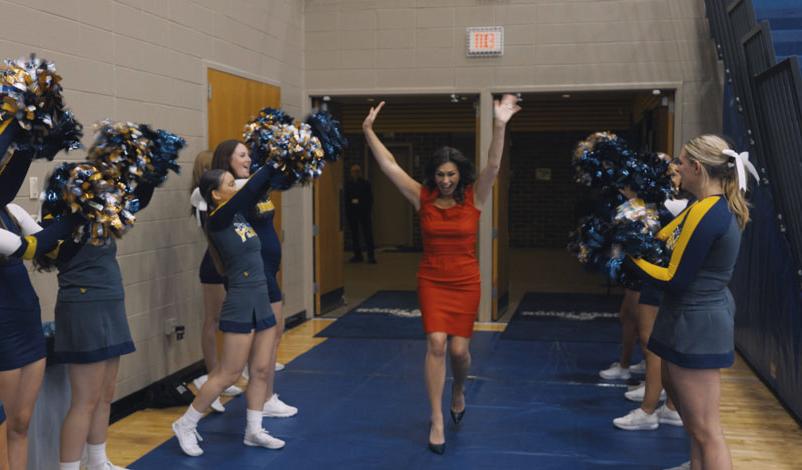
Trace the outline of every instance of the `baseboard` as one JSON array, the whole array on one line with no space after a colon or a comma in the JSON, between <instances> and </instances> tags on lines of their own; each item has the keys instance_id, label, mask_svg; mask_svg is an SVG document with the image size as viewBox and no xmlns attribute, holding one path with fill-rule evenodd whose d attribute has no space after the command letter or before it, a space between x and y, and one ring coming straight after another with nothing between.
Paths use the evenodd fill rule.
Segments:
<instances>
[{"instance_id":1,"label":"baseboard","mask_svg":"<svg viewBox=\"0 0 802 470\"><path fill-rule=\"evenodd\" d=\"M163 382L175 383L178 382L184 382L188 383L195 378L206 373L207 373L203 359L192 364L149 385L112 403L111 408L110 422L113 423L122 419L138 411L146 408L147 398L147 389L156 384ZM306 309L285 318L285 330L289 330L298 326L306 321Z\"/></svg>"},{"instance_id":2,"label":"baseboard","mask_svg":"<svg viewBox=\"0 0 802 470\"><path fill-rule=\"evenodd\" d=\"M302 310L294 314L285 317L285 331L289 330L298 326L303 323L307 320L306 315L306 310Z\"/></svg>"},{"instance_id":3,"label":"baseboard","mask_svg":"<svg viewBox=\"0 0 802 470\"><path fill-rule=\"evenodd\" d=\"M152 386L161 382L167 382L171 383L180 382L188 382L197 377L206 373L206 369L203 359L192 364L149 385L140 390L135 392L112 403L111 408L110 423L113 423L130 415L139 410L145 409L147 401L146 390Z\"/></svg>"},{"instance_id":4,"label":"baseboard","mask_svg":"<svg viewBox=\"0 0 802 470\"><path fill-rule=\"evenodd\" d=\"M320 299L320 303L321 315L345 305L344 294L344 288L341 287L334 290L321 295Z\"/></svg>"}]
</instances>

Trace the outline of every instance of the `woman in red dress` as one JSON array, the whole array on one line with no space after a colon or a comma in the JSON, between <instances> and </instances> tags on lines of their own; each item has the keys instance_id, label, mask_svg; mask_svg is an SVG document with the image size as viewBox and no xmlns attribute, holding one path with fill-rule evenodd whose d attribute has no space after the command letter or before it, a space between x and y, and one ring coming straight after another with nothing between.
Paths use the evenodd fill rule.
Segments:
<instances>
[{"instance_id":1,"label":"woman in red dress","mask_svg":"<svg viewBox=\"0 0 802 470\"><path fill-rule=\"evenodd\" d=\"M431 408L431 424L429 436L429 449L440 455L445 451L444 423L441 405L445 379L447 349L451 360L454 377L450 410L454 423L458 424L465 412L464 385L470 365L469 345L480 299L480 273L475 251L480 213L484 205L491 202L490 195L499 170L503 151L505 128L508 121L520 108L515 95L504 95L502 99L494 103L493 137L490 145L488 163L475 181L473 166L458 150L448 147L439 149L427 165L424 185L415 181L397 163L391 152L383 145L373 129L373 124L385 102L372 109L362 124L366 139L380 168L419 212L424 249L418 272L418 294L427 341L427 351L425 361L425 376Z\"/></svg>"}]
</instances>

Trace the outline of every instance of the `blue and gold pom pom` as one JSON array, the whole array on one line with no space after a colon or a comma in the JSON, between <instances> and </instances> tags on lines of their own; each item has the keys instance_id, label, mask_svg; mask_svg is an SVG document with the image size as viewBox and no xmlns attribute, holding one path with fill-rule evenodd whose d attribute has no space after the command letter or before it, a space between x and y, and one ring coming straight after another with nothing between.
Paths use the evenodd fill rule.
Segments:
<instances>
[{"instance_id":1,"label":"blue and gold pom pom","mask_svg":"<svg viewBox=\"0 0 802 470\"><path fill-rule=\"evenodd\" d=\"M32 158L44 158L51 161L59 150L72 150L81 147L82 127L69 110L65 108L62 95L61 78L56 72L54 64L32 55L29 59L5 60L0 69L0 132L17 132L14 138L15 148L29 153ZM4 154L7 149L0 149L0 153Z\"/></svg>"},{"instance_id":2,"label":"blue and gold pom pom","mask_svg":"<svg viewBox=\"0 0 802 470\"><path fill-rule=\"evenodd\" d=\"M319 139L313 135L311 127L305 123L294 125L293 118L282 111L271 108L265 108L254 118L246 124L243 134L243 140L250 150L252 161L252 171L268 164L275 172L275 176L271 178L271 189L285 190L297 184L307 184L321 175L325 162L325 153Z\"/></svg>"}]
</instances>

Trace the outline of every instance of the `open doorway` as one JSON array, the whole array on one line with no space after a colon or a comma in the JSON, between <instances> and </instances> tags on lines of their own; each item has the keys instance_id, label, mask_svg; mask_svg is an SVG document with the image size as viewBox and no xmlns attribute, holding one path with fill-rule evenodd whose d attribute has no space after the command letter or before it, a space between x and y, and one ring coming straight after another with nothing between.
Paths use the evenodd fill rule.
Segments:
<instances>
[{"instance_id":1,"label":"open doorway","mask_svg":"<svg viewBox=\"0 0 802 470\"><path fill-rule=\"evenodd\" d=\"M589 204L590 193L574 182L571 158L575 144L594 131L611 131L623 137L633 150L673 153L673 90L641 90L637 91L620 91L523 94L522 112L510 123L509 144L502 173L509 175L498 180L497 211L500 215L496 224L498 247L493 251L496 275L494 320L512 312L526 291L546 292L605 293L615 290L601 274L587 272L566 249L569 232L575 229L584 205Z\"/></svg>"},{"instance_id":2,"label":"open doorway","mask_svg":"<svg viewBox=\"0 0 802 470\"><path fill-rule=\"evenodd\" d=\"M416 180L423 181L423 169L428 158L441 146L455 147L469 158L477 158L477 111L478 95L439 95L348 96L331 96L328 102L329 109L341 123L350 144L342 161L342 179L337 190L331 191L338 199L334 201L320 201L321 210L336 210L341 212L339 218L325 217L326 220L339 221L342 227L341 257L338 263L342 273L342 288L347 308L327 309L335 316L347 310L379 290L415 290L417 266L422 248L418 218L412 207L378 168L364 139L361 126L369 108L384 100L386 104L374 126L377 133L401 166ZM369 263L364 237L362 237L362 262L348 262L354 257L353 234L345 213L347 201L345 188L354 165L358 165L360 174L368 181L372 194L372 227L376 264ZM325 303L320 307L323 314L327 311ZM324 233L326 228L321 226L317 232Z\"/></svg>"}]
</instances>

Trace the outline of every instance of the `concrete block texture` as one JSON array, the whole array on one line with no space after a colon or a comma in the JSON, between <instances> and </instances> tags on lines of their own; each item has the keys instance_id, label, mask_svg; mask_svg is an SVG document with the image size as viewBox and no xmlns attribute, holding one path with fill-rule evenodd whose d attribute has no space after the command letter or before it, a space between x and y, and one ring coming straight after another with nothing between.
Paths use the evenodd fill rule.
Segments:
<instances>
[{"instance_id":1,"label":"concrete block texture","mask_svg":"<svg viewBox=\"0 0 802 470\"><path fill-rule=\"evenodd\" d=\"M303 1L272 0L261 2L244 1L148 0L126 1L105 0L5 1L4 14L14 18L0 35L0 53L5 57L22 57L32 53L55 62L63 81L65 101L85 127L84 145L91 145L93 123L105 118L143 122L168 129L185 137L189 144L180 157L184 172L156 191L151 205L138 216L138 223L119 243L119 262L126 291L126 308L138 351L122 360L116 396L123 397L201 358L199 338L203 315L197 269L207 242L189 212L189 179L195 154L206 147L206 67L212 64L281 86L283 105L300 117L304 109L304 23L314 25L314 14L305 19ZM41 301L43 321L52 320L57 290L55 273L30 272ZM53 162L37 162L29 172L42 183L56 163L84 158L85 150L61 155ZM186 339L178 342L163 335L164 319L175 318L187 327ZM290 295L301 297L302 267L286 267L294 284L285 287ZM27 184L16 200L34 214L38 210L36 202L29 200ZM374 28L376 15L370 12L362 23L344 23L353 29ZM350 67L373 67L360 56L348 55ZM299 239L291 231L302 231L302 224L287 224L288 238ZM293 307L303 311L303 298L295 300ZM290 249L303 250L298 243Z\"/></svg>"}]
</instances>

